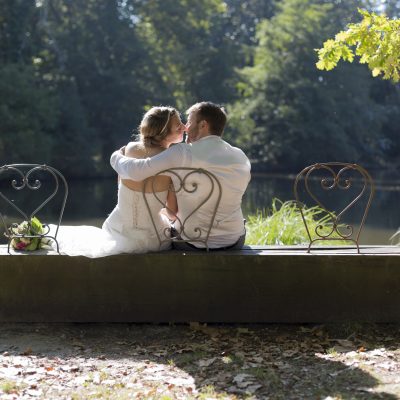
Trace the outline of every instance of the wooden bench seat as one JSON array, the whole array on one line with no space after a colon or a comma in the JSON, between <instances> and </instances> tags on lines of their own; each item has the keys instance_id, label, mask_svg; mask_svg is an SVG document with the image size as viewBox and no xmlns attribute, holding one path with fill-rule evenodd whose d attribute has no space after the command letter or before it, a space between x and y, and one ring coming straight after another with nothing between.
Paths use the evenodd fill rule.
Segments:
<instances>
[{"instance_id":1,"label":"wooden bench seat","mask_svg":"<svg viewBox=\"0 0 400 400\"><path fill-rule=\"evenodd\" d=\"M362 246L360 255L351 248L336 248L314 249L310 254L306 252L306 246L248 246L239 251L221 251L198 253L171 251L138 255L119 255L95 259L65 256L41 251L15 256L8 255L4 244L0 249L0 322L173 322L177 323L194 321L216 323L287 323L361 321L382 322L400 322L400 248L395 246Z\"/></svg>"}]
</instances>

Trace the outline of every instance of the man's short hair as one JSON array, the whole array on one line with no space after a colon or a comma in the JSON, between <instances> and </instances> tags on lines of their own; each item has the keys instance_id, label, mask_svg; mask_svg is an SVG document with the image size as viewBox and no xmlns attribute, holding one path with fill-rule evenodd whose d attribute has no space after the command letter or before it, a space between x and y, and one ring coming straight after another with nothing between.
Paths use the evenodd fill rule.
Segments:
<instances>
[{"instance_id":1,"label":"man's short hair","mask_svg":"<svg viewBox=\"0 0 400 400\"><path fill-rule=\"evenodd\" d=\"M197 122L203 120L207 121L210 128L210 134L222 136L227 120L227 115L223 107L220 106L211 102L200 102L191 106L186 112L188 114L195 111L197 118Z\"/></svg>"}]
</instances>

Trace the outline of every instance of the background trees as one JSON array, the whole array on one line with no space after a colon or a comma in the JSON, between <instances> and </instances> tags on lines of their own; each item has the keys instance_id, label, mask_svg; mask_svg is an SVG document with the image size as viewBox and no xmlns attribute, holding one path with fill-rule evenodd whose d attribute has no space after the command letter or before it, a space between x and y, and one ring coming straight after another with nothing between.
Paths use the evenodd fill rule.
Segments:
<instances>
[{"instance_id":1,"label":"background trees","mask_svg":"<svg viewBox=\"0 0 400 400\"><path fill-rule=\"evenodd\" d=\"M398 85L373 79L366 67L358 65L340 65L335 71L327 73L314 68L317 58L314 49L321 47L323 42L348 24L359 20L358 7L377 12L387 11L392 18L399 14L399 3L393 0L381 1L352 0L331 2L326 0L201 0L74 0L0 0L0 97L0 159L4 162L51 162L69 176L96 176L113 174L108 165L109 154L117 147L127 142L146 109L153 105L170 104L184 111L193 101L210 100L227 106L231 116L226 133L228 140L244 148L259 170L281 169L293 170L311 161L338 159L396 167L400 142L398 133L400 104Z\"/></svg>"},{"instance_id":2,"label":"background trees","mask_svg":"<svg viewBox=\"0 0 400 400\"><path fill-rule=\"evenodd\" d=\"M256 36L258 40L252 65L241 70L241 81L239 85L243 97L232 106L231 111L235 118L233 134L250 153L255 167L262 169L266 166L280 168L289 166L298 170L312 160L316 162L328 159L356 161L366 164L380 164L396 146L392 131L388 127L393 121L392 111L399 111L399 94L383 82L375 82L368 75L367 69L354 66L343 65L330 75L314 69L315 56L311 50L317 47L322 38L328 37L355 17L354 12L360 6L373 6L360 1L348 1L340 7L334 6L329 2L306 0L283 0L278 4L275 16L258 24ZM391 112L387 106L389 101Z\"/></svg>"}]
</instances>

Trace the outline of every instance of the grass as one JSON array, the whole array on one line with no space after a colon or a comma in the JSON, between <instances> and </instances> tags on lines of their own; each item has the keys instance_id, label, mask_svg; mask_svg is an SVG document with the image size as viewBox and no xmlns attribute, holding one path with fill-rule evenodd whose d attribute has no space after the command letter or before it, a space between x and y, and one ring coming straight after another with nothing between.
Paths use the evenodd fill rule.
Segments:
<instances>
[{"instance_id":1,"label":"grass","mask_svg":"<svg viewBox=\"0 0 400 400\"><path fill-rule=\"evenodd\" d=\"M179 367L183 367L193 363L203 358L207 357L207 352L203 351L193 351L195 352L190 352L177 355L176 355L174 360L169 360L171 361L176 365Z\"/></svg>"},{"instance_id":2,"label":"grass","mask_svg":"<svg viewBox=\"0 0 400 400\"><path fill-rule=\"evenodd\" d=\"M18 388L18 384L16 382L12 381L5 381L1 382L0 388L4 393L9 394L16 393Z\"/></svg>"},{"instance_id":3,"label":"grass","mask_svg":"<svg viewBox=\"0 0 400 400\"><path fill-rule=\"evenodd\" d=\"M233 398L226 393L216 389L213 385L208 385L203 387L202 387L199 393L196 397L199 400L222 400L228 398Z\"/></svg>"},{"instance_id":4,"label":"grass","mask_svg":"<svg viewBox=\"0 0 400 400\"><path fill-rule=\"evenodd\" d=\"M327 349L327 354L328 354L334 357L337 357L339 354L335 347L331 347Z\"/></svg>"},{"instance_id":5,"label":"grass","mask_svg":"<svg viewBox=\"0 0 400 400\"><path fill-rule=\"evenodd\" d=\"M272 388L278 389L282 384L280 379L278 375L272 368L260 367L254 367L247 370L245 371L257 378L260 382L266 383Z\"/></svg>"},{"instance_id":6,"label":"grass","mask_svg":"<svg viewBox=\"0 0 400 400\"><path fill-rule=\"evenodd\" d=\"M284 202L274 197L270 210L260 211L255 215L248 216L247 227L246 244L257 245L286 245L309 244L309 239L300 212L295 201L288 201ZM310 208L304 208L303 211L311 236L318 225L322 226L322 232L327 233L331 230L330 218L326 211L318 206ZM334 244L339 245L346 243L345 241L333 240L335 241L324 241L324 243L330 245Z\"/></svg>"}]
</instances>

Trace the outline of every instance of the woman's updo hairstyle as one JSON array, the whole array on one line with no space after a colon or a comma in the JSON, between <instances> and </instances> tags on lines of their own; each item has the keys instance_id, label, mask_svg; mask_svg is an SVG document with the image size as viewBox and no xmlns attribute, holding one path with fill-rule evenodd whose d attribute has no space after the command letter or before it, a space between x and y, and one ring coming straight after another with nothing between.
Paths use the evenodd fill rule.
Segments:
<instances>
[{"instance_id":1,"label":"woman's updo hairstyle","mask_svg":"<svg viewBox=\"0 0 400 400\"><path fill-rule=\"evenodd\" d=\"M172 123L173 117L179 115L177 110L172 107L153 107L146 112L143 118L139 127L139 136L141 141L147 146L156 146L160 144L170 132Z\"/></svg>"}]
</instances>

